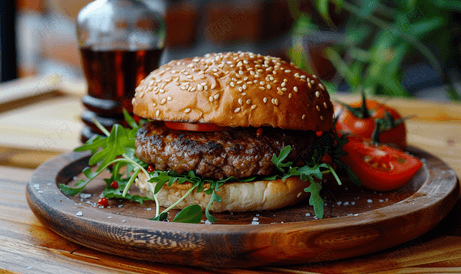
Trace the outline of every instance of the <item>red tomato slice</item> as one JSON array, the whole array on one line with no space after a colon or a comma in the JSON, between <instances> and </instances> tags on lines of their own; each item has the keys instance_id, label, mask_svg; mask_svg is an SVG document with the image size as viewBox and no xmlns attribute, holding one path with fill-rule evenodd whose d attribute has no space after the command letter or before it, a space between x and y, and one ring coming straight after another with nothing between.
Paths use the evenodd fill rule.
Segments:
<instances>
[{"instance_id":1,"label":"red tomato slice","mask_svg":"<svg viewBox=\"0 0 461 274\"><path fill-rule=\"evenodd\" d=\"M348 138L349 142L344 145L342 149L349 154L341 157L342 161L351 168L351 169L359 178L363 185L371 189L381 191L387 191L395 189L407 183L423 165L419 160L399 150L386 145L378 145L377 147L368 140L357 136L352 136Z\"/></svg>"},{"instance_id":2,"label":"red tomato slice","mask_svg":"<svg viewBox=\"0 0 461 274\"><path fill-rule=\"evenodd\" d=\"M223 131L227 129L227 127L223 127L213 124L203 124L189 123L169 122L165 122L165 126L171 129L177 130L188 131L212 132L217 131Z\"/></svg>"}]
</instances>

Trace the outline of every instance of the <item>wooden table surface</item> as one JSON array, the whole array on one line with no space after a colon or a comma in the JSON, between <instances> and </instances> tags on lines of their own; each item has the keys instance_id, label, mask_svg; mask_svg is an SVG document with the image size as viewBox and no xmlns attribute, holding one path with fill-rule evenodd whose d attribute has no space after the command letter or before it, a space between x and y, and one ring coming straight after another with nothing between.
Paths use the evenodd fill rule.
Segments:
<instances>
[{"instance_id":1,"label":"wooden table surface","mask_svg":"<svg viewBox=\"0 0 461 274\"><path fill-rule=\"evenodd\" d=\"M73 82L67 81L55 75L36 78L31 78L0 85L0 272L39 273L114 273L146 272L153 273L346 273L448 273L461 272L461 199L443 221L429 232L403 245L377 253L351 259L326 262L315 262L305 265L274 267L265 267L254 269L209 269L159 264L133 260L105 254L78 245L59 236L41 224L29 208L25 196L25 187L35 168L48 159L72 150L80 144L80 131L83 126L79 116L83 109L81 99L85 92L85 83L81 81ZM407 122L409 144L423 149L438 156L454 169L457 174L461 174L461 104L447 103L409 99L378 98L399 110L404 116L414 114L418 116ZM344 102L358 100L355 96L333 96ZM319 261L323 258L334 259L334 254L326 253L319 256Z\"/></svg>"}]
</instances>

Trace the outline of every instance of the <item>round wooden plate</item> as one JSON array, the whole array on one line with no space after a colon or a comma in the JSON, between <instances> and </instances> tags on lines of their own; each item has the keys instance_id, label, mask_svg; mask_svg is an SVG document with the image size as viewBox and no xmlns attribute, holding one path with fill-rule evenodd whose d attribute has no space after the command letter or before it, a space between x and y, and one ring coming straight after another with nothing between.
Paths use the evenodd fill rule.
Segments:
<instances>
[{"instance_id":1,"label":"round wooden plate","mask_svg":"<svg viewBox=\"0 0 461 274\"><path fill-rule=\"evenodd\" d=\"M27 200L31 209L44 224L60 235L81 245L104 252L135 259L174 264L194 265L214 268L219 267L250 267L268 265L300 264L346 258L370 253L389 248L413 239L428 231L443 219L454 205L459 193L458 179L454 171L437 157L411 146L408 150L426 163L406 186L394 191L381 193L357 187L343 178L344 185L339 187L334 184L324 184L325 210L326 218L319 220L315 218L311 207L305 202L281 210L233 214L229 213L213 214L218 220L218 224L189 224L149 221L155 211L154 203L147 202L142 205L125 201L111 201L111 208L100 208L95 204L106 184L101 178L95 179L79 197L68 197L59 192L59 183L71 184L81 176L80 171L88 165L88 154L74 153L64 154L41 165L34 173L26 189Z\"/></svg>"}]
</instances>

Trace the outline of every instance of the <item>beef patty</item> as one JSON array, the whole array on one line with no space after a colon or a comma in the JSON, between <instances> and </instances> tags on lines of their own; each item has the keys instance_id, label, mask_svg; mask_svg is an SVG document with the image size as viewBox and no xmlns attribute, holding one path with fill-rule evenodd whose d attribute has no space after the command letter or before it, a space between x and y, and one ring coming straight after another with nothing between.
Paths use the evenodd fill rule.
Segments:
<instances>
[{"instance_id":1,"label":"beef patty","mask_svg":"<svg viewBox=\"0 0 461 274\"><path fill-rule=\"evenodd\" d=\"M257 128L230 128L226 131L210 132L179 131L167 128L163 122L149 122L138 130L136 142L136 154L138 158L151 165L157 170L167 170L182 173L186 171L193 171L200 176L216 179L222 179L232 176L239 178L257 175L269 175L275 167L271 160L274 152L277 156L284 147L290 145L292 150L285 161L295 161L308 152L318 137L313 131L286 130L270 128L263 128L262 134L257 134Z\"/></svg>"}]
</instances>

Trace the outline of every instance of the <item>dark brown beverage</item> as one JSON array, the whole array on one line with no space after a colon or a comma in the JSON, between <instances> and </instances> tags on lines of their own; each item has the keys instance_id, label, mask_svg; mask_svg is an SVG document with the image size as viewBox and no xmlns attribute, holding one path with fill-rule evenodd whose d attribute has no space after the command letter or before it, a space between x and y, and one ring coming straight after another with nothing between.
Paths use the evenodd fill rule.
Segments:
<instances>
[{"instance_id":1,"label":"dark brown beverage","mask_svg":"<svg viewBox=\"0 0 461 274\"><path fill-rule=\"evenodd\" d=\"M89 109L82 114L82 120L91 128L93 133L101 133L94 124L93 119L95 118L110 130L113 124L123 122L123 114L122 110L125 109L132 114L132 106L131 102L135 92L135 89L148 74L159 66L159 62L163 49L136 50L138 51L119 50L105 51L93 50L90 48L82 48L81 52L83 67L88 86L88 94L82 99L84 106ZM90 132L87 128L82 134L82 141L86 140Z\"/></svg>"}]
</instances>

